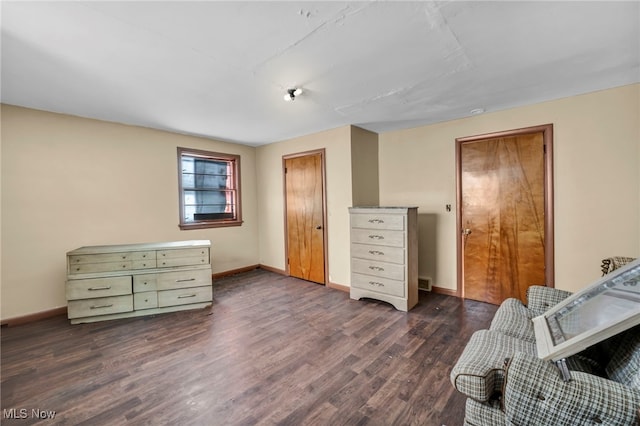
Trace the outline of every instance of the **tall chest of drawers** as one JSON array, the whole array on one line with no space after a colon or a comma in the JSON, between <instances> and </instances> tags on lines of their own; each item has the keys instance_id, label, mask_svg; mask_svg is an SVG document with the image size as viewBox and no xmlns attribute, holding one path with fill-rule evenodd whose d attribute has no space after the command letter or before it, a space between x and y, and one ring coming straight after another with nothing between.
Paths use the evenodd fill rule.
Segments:
<instances>
[{"instance_id":1,"label":"tall chest of drawers","mask_svg":"<svg viewBox=\"0 0 640 426\"><path fill-rule=\"evenodd\" d=\"M350 207L351 267L350 299L372 298L390 303L398 310L407 311L414 307L418 300L418 274L417 207Z\"/></svg>"},{"instance_id":2,"label":"tall chest of drawers","mask_svg":"<svg viewBox=\"0 0 640 426\"><path fill-rule=\"evenodd\" d=\"M210 257L210 240L192 240L175 242L81 247L67 253L67 273L66 292L68 317L73 324L155 314L183 310L203 308L211 305L213 299Z\"/></svg>"}]
</instances>

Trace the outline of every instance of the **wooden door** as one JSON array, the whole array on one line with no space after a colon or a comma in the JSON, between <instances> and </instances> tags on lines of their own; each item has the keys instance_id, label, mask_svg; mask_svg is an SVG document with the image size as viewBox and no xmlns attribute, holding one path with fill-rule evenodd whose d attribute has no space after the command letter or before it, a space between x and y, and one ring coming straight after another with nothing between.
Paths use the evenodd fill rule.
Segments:
<instances>
[{"instance_id":1,"label":"wooden door","mask_svg":"<svg viewBox=\"0 0 640 426\"><path fill-rule=\"evenodd\" d=\"M526 289L532 285L544 285L553 286L551 187L551 126L549 125L458 141L459 181L459 210L460 254L463 297L495 304L499 304L508 297L515 297L526 303Z\"/></svg>"},{"instance_id":2,"label":"wooden door","mask_svg":"<svg viewBox=\"0 0 640 426\"><path fill-rule=\"evenodd\" d=\"M325 257L324 194L323 152L315 152L307 154L284 158L285 177L287 249L288 255L288 271L291 276L318 283L325 284Z\"/></svg>"}]
</instances>

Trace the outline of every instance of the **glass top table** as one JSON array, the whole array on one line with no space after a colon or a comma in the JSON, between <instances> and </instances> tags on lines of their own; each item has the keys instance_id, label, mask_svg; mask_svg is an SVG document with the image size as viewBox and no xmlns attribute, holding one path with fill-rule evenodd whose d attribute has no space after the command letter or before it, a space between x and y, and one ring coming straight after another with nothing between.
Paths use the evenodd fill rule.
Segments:
<instances>
[{"instance_id":1,"label":"glass top table","mask_svg":"<svg viewBox=\"0 0 640 426\"><path fill-rule=\"evenodd\" d=\"M539 358L557 361L579 352L590 346L640 323L640 258L606 275L591 285L569 297L540 316L533 319Z\"/></svg>"}]
</instances>

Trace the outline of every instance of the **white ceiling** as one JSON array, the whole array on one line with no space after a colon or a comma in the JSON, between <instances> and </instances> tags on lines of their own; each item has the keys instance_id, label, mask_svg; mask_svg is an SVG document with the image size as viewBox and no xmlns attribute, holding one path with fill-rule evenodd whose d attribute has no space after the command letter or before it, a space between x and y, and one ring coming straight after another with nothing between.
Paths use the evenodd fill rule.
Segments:
<instances>
[{"instance_id":1,"label":"white ceiling","mask_svg":"<svg viewBox=\"0 0 640 426\"><path fill-rule=\"evenodd\" d=\"M305 2L132 1L116 2L2 2L1 99L3 103L214 138L256 146L350 124L380 133L469 116L472 109L483 108L488 112L640 82L640 2L590 1L547 2L537 1ZM291 86L301 86L305 92L293 102L285 102L282 97Z\"/></svg>"}]
</instances>

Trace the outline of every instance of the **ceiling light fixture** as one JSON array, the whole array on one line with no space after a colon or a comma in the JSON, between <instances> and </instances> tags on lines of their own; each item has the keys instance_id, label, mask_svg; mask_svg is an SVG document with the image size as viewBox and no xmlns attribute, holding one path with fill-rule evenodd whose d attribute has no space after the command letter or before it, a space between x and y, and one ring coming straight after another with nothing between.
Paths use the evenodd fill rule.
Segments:
<instances>
[{"instance_id":1,"label":"ceiling light fixture","mask_svg":"<svg viewBox=\"0 0 640 426\"><path fill-rule=\"evenodd\" d=\"M287 90L287 92L284 96L284 100L287 101L292 101L294 100L296 96L300 96L302 93L302 89L300 88L292 88Z\"/></svg>"}]
</instances>

